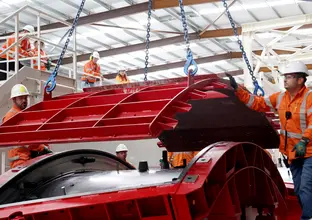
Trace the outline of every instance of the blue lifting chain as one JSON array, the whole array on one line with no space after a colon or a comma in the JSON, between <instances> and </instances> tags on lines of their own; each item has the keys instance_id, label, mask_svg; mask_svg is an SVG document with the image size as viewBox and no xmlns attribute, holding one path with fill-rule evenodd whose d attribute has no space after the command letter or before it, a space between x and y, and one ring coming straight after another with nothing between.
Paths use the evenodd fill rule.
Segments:
<instances>
[{"instance_id":1,"label":"blue lifting chain","mask_svg":"<svg viewBox=\"0 0 312 220\"><path fill-rule=\"evenodd\" d=\"M70 37L72 36L74 29L75 29L78 22L79 18L84 6L86 0L82 0L81 4L78 11L68 35L67 39L63 48L60 56L57 62L57 64L53 72L52 72L45 85L46 87L46 91L48 92L52 92L55 88L56 84L56 80L55 79L58 73L58 71L64 56L67 49L68 45L70 41ZM51 85L48 84L52 83L51 84Z\"/></svg>"},{"instance_id":2,"label":"blue lifting chain","mask_svg":"<svg viewBox=\"0 0 312 220\"><path fill-rule=\"evenodd\" d=\"M253 94L257 95L258 94L258 90L260 90L262 96L266 95L265 94L264 90L261 87L258 82L255 76L253 70L247 57L246 53L242 44L242 42L239 38L237 28L231 15L227 4L226 1L227 0L222 0L224 6L226 10L227 15L231 24L235 36L242 52L243 58L248 68L249 72L250 76L251 75L254 86L255 86Z\"/></svg>"},{"instance_id":3,"label":"blue lifting chain","mask_svg":"<svg viewBox=\"0 0 312 220\"><path fill-rule=\"evenodd\" d=\"M192 52L190 48L189 37L188 30L185 13L184 9L183 0L179 0L180 9L181 13L181 17L182 23L184 30L184 39L186 43L187 57L186 55L187 60L184 67L184 72L187 76L189 73L189 69L191 66L192 65L195 67L193 68L195 69L191 70L190 75L193 76L197 73L198 69L198 68L197 64L193 58L193 56Z\"/></svg>"},{"instance_id":4,"label":"blue lifting chain","mask_svg":"<svg viewBox=\"0 0 312 220\"><path fill-rule=\"evenodd\" d=\"M150 32L151 20L152 4L152 0L149 0L148 7L148 19L147 28L146 43L146 47L145 54L146 52L145 60L144 77L144 81L147 81L148 66L149 54L150 37Z\"/></svg>"}]
</instances>

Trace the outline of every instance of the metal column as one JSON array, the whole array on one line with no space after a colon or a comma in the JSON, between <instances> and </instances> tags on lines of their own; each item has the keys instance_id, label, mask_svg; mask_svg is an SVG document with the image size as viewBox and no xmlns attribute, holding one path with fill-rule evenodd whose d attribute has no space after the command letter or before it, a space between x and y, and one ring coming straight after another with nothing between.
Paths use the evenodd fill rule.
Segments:
<instances>
[{"instance_id":1,"label":"metal column","mask_svg":"<svg viewBox=\"0 0 312 220\"><path fill-rule=\"evenodd\" d=\"M19 43L16 43L15 47L15 73L16 75L19 69ZM19 14L17 13L15 17L15 42L17 42L19 39Z\"/></svg>"},{"instance_id":2,"label":"metal column","mask_svg":"<svg viewBox=\"0 0 312 220\"><path fill-rule=\"evenodd\" d=\"M38 47L38 56L37 60L38 70L41 70L41 43L39 39L37 43ZM37 38L40 39L40 13L38 13L37 20Z\"/></svg>"},{"instance_id":3,"label":"metal column","mask_svg":"<svg viewBox=\"0 0 312 220\"><path fill-rule=\"evenodd\" d=\"M251 68L253 68L252 55L252 41L251 32L246 32L242 34L242 40L243 44L246 54L251 66ZM253 82L246 64L244 64L244 85L249 91L253 92L254 88Z\"/></svg>"}]
</instances>

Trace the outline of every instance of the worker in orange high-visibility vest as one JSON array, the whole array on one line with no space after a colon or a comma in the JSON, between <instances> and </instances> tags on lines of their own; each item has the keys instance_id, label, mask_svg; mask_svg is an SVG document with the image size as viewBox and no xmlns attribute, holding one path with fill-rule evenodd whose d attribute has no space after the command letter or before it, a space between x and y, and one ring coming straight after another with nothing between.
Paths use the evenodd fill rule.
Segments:
<instances>
[{"instance_id":1,"label":"worker in orange high-visibility vest","mask_svg":"<svg viewBox=\"0 0 312 220\"><path fill-rule=\"evenodd\" d=\"M125 83L129 83L130 81L127 76L127 74L125 70L120 70L117 75L116 78L117 83L123 84Z\"/></svg>"},{"instance_id":2,"label":"worker in orange high-visibility vest","mask_svg":"<svg viewBox=\"0 0 312 220\"><path fill-rule=\"evenodd\" d=\"M18 51L19 55L19 58L31 57L33 56L33 52L31 50L31 44L29 38L26 38L19 42L19 47ZM11 37L4 43L0 49L0 53L4 51L13 44L15 43L15 34L12 34L12 37ZM34 32L34 27L30 25L27 25L18 33L25 34ZM15 58L15 46L13 46L9 51L9 60L14 60ZM15 62L8 62L9 71L15 71ZM0 63L0 70L5 71L7 71L7 64L7 62ZM7 74L3 72L0 72L0 81L2 80L6 80L7 78ZM5 53L0 56L0 61L6 61L7 59L7 53ZM19 61L19 68L20 70L23 66ZM21 37L18 38L22 38L22 35Z\"/></svg>"},{"instance_id":3,"label":"worker in orange high-visibility vest","mask_svg":"<svg viewBox=\"0 0 312 220\"><path fill-rule=\"evenodd\" d=\"M183 168L195 157L198 152L196 151L192 151L188 152L168 152L168 161L172 168Z\"/></svg>"},{"instance_id":4,"label":"worker in orange high-visibility vest","mask_svg":"<svg viewBox=\"0 0 312 220\"><path fill-rule=\"evenodd\" d=\"M40 56L41 54L40 61L41 59L40 66L40 70L43 71L47 71L46 65L47 66L48 64L48 58L42 56L46 56L46 54L44 50L45 44L43 41L40 41ZM34 54L34 57L39 57L38 56L39 52L38 51L38 42L36 39L34 42L34 49L32 50ZM33 68L35 69L39 69L38 63L38 59L36 58L33 61Z\"/></svg>"},{"instance_id":5,"label":"worker in orange high-visibility vest","mask_svg":"<svg viewBox=\"0 0 312 220\"><path fill-rule=\"evenodd\" d=\"M8 158L10 163L10 167L13 168L17 166L21 165L27 161L28 160L47 153L51 153L52 152L49 147L48 145L40 144L41 145L35 144L27 146L21 146L15 147L9 150L8 153ZM4 123L21 111L27 108L28 104L28 99L29 93L27 89L24 85L20 84L16 84L11 90L11 98L13 102L13 106L12 107L7 113L4 117L2 121Z\"/></svg>"},{"instance_id":6,"label":"worker in orange high-visibility vest","mask_svg":"<svg viewBox=\"0 0 312 220\"><path fill-rule=\"evenodd\" d=\"M296 61L294 62L290 62L279 69L284 78L284 86L286 90L285 92L279 92L265 98L256 96L251 94L245 90L238 86L234 78L228 74L227 75L230 79L230 84L233 87L238 98L250 108L257 111L265 112L275 110L278 112L281 124L280 139L280 145L279 149L282 154L287 156L290 164L287 164L287 158L286 161L286 166L290 166L294 184L294 189L299 199L300 204L302 208L302 215L301 219L312 219L312 130L312 91L305 86L305 83L309 74L307 66L302 62Z\"/></svg>"},{"instance_id":7,"label":"worker in orange high-visibility vest","mask_svg":"<svg viewBox=\"0 0 312 220\"><path fill-rule=\"evenodd\" d=\"M98 52L96 51L94 51L90 57L90 61L87 62L84 66L84 72L87 73L83 75L81 79L82 81L82 88L89 87L94 87L97 80L98 81L100 79L96 78L101 76L100 69L100 65L97 63L100 58L100 56ZM96 77L94 77L95 75Z\"/></svg>"}]
</instances>

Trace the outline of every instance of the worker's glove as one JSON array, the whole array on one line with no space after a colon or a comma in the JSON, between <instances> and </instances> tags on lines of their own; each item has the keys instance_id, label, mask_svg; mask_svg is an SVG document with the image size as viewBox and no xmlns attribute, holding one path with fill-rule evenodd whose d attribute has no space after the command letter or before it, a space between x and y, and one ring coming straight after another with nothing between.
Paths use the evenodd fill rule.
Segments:
<instances>
[{"instance_id":1,"label":"worker's glove","mask_svg":"<svg viewBox=\"0 0 312 220\"><path fill-rule=\"evenodd\" d=\"M43 151L39 152L41 153L41 155L52 153L53 153L53 151L46 147L45 147Z\"/></svg>"},{"instance_id":2,"label":"worker's glove","mask_svg":"<svg viewBox=\"0 0 312 220\"><path fill-rule=\"evenodd\" d=\"M309 139L303 137L294 147L292 150L292 152L295 151L296 151L296 152L295 156L298 157L304 157L306 153L306 146L308 145L309 141Z\"/></svg>"},{"instance_id":3,"label":"worker's glove","mask_svg":"<svg viewBox=\"0 0 312 220\"><path fill-rule=\"evenodd\" d=\"M37 151L30 151L31 155L30 153L31 158L35 158L39 156L39 152Z\"/></svg>"},{"instance_id":4,"label":"worker's glove","mask_svg":"<svg viewBox=\"0 0 312 220\"><path fill-rule=\"evenodd\" d=\"M46 65L45 65L48 71L49 69L50 71L51 65L51 59L48 59Z\"/></svg>"},{"instance_id":5,"label":"worker's glove","mask_svg":"<svg viewBox=\"0 0 312 220\"><path fill-rule=\"evenodd\" d=\"M224 74L229 78L230 82L230 84L236 92L237 88L238 90L238 85L236 81L233 76L227 73Z\"/></svg>"},{"instance_id":6,"label":"worker's glove","mask_svg":"<svg viewBox=\"0 0 312 220\"><path fill-rule=\"evenodd\" d=\"M31 158L36 158L36 157L51 153L53 153L53 151L46 147L41 151L31 151Z\"/></svg>"}]
</instances>

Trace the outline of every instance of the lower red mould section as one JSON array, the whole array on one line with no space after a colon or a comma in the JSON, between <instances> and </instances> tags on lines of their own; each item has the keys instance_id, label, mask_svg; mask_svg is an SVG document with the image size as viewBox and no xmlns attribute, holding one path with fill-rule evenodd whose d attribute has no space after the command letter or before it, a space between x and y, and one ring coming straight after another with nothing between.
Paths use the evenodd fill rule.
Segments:
<instances>
[{"instance_id":1,"label":"lower red mould section","mask_svg":"<svg viewBox=\"0 0 312 220\"><path fill-rule=\"evenodd\" d=\"M0 219L4 220L15 214L17 219L36 220L69 219L73 220L90 219L101 219L114 220L125 219L166 220L217 219L255 219L258 215L257 219L300 219L300 206L287 191L286 187L270 157L258 146L248 143L223 142L212 145L202 150L198 155L183 171L178 179L165 184L143 188L134 188L121 191L60 198L56 200L34 201L0 208Z\"/></svg>"}]
</instances>

